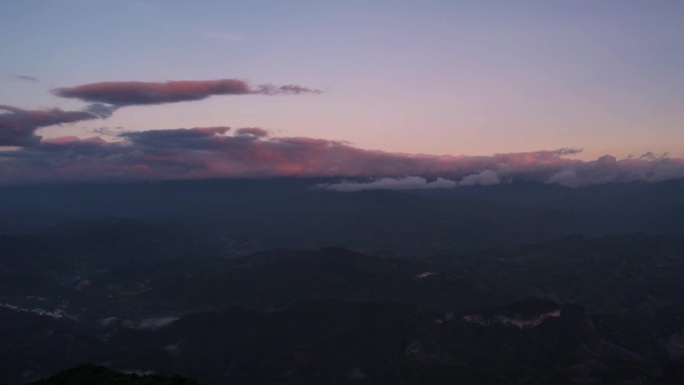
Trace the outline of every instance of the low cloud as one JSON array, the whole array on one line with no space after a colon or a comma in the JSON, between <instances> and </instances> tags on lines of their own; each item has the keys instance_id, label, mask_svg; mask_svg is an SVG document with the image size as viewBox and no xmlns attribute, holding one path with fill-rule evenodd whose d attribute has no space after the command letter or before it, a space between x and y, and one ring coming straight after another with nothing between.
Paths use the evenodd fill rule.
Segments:
<instances>
[{"instance_id":1,"label":"low cloud","mask_svg":"<svg viewBox=\"0 0 684 385\"><path fill-rule=\"evenodd\" d=\"M218 79L216 80L188 80L161 82L146 82L132 81L91 83L72 87L57 88L52 90L54 94L61 97L77 99L89 103L97 103L108 105L111 110L127 106L155 105L160 104L202 100L215 95L242 95L253 94L276 95L287 94L320 93L320 91L296 85L273 86L268 84L252 87L245 81L238 79Z\"/></svg>"},{"instance_id":2,"label":"low cloud","mask_svg":"<svg viewBox=\"0 0 684 385\"><path fill-rule=\"evenodd\" d=\"M318 185L318 187L337 191L352 192L364 190L385 189L393 190L416 189L455 188L459 182L438 177L435 181L430 182L425 178L414 176L400 178L382 178L366 183L344 181L338 184Z\"/></svg>"},{"instance_id":3,"label":"low cloud","mask_svg":"<svg viewBox=\"0 0 684 385\"><path fill-rule=\"evenodd\" d=\"M302 137L274 137L265 135L265 130L254 128L205 127L201 128L156 130L137 132L107 132L116 135L117 141L106 141L98 137L83 139L68 137L43 140L26 147L0 151L0 184L11 184L33 182L95 180L119 181L220 178L310 177L373 178L370 183L342 182L325 187L342 191L352 191L369 188L447 188L474 185L490 185L513 179L534 180L571 187L607 182L654 181L684 177L684 159L662 157L619 160L608 155L589 162L566 157L570 150L543 151L520 153L498 154L490 156L440 156L405 154L361 149L344 142Z\"/></svg>"},{"instance_id":4,"label":"low cloud","mask_svg":"<svg viewBox=\"0 0 684 385\"><path fill-rule=\"evenodd\" d=\"M636 158L628 158L620 160L610 155L604 155L593 161L581 162L574 167L562 170L548 178L548 182L568 187L577 187L592 184L615 182L646 181L651 182L684 177L684 158L669 158L665 155L658 157L652 155Z\"/></svg>"},{"instance_id":5,"label":"low cloud","mask_svg":"<svg viewBox=\"0 0 684 385\"><path fill-rule=\"evenodd\" d=\"M28 110L5 105L0 105L0 146L29 146L34 145L40 141L40 136L35 136L35 131L42 127L65 124L94 119L98 119L99 117L91 113L84 111L66 111L59 109L44 109Z\"/></svg>"},{"instance_id":6,"label":"low cloud","mask_svg":"<svg viewBox=\"0 0 684 385\"><path fill-rule=\"evenodd\" d=\"M268 131L261 128L255 127L250 127L248 128L241 128L236 130L236 134L239 135L245 135L257 137L265 137L269 136L269 132Z\"/></svg>"},{"instance_id":7,"label":"low cloud","mask_svg":"<svg viewBox=\"0 0 684 385\"><path fill-rule=\"evenodd\" d=\"M486 170L479 173L465 176L459 181L438 177L433 181L429 181L425 178L417 176L410 176L399 178L382 178L368 182L345 181L335 184L326 184L318 185L317 187L331 190L347 192L352 192L364 190L383 189L393 190L414 189L427 189L450 188L455 188L461 186L486 185L484 186L500 184L501 180L497 172L490 170Z\"/></svg>"},{"instance_id":8,"label":"low cloud","mask_svg":"<svg viewBox=\"0 0 684 385\"><path fill-rule=\"evenodd\" d=\"M495 185L500 183L501 179L496 171L490 170L486 170L477 174L473 174L465 176L459 183L460 186L486 185Z\"/></svg>"}]
</instances>

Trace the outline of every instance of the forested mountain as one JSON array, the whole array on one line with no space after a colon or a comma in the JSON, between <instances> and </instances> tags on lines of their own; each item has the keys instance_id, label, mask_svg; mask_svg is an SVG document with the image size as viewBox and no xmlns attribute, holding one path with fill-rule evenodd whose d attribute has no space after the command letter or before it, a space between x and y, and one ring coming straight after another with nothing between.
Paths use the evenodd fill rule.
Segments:
<instances>
[{"instance_id":1,"label":"forested mountain","mask_svg":"<svg viewBox=\"0 0 684 385\"><path fill-rule=\"evenodd\" d=\"M528 183L438 191L366 191L347 193L312 189L311 180L182 182L118 186L118 195L97 185L51 186L42 202L36 194L42 186L3 188L0 253L0 383L75 384L85 383L186 384L190 377L203 384L318 384L322 383L417 384L678 384L684 381L684 238L681 228L682 180L656 184L610 185L571 189ZM84 364L104 365L112 370L182 377L135 377ZM280 186L277 195L267 186Z\"/></svg>"}]
</instances>

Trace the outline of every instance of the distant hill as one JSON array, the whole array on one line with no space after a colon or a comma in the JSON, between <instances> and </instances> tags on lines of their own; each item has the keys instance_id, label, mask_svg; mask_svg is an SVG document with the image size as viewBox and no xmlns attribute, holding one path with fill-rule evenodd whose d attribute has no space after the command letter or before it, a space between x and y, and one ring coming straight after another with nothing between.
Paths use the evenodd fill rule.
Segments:
<instances>
[{"instance_id":1,"label":"distant hill","mask_svg":"<svg viewBox=\"0 0 684 385\"><path fill-rule=\"evenodd\" d=\"M573 189L535 182L515 181L509 184L428 190L337 192L314 187L330 180L281 178L269 180L220 180L119 184L77 184L0 187L0 234L14 235L41 232L74 233L74 229L84 230L89 226L98 227L101 220L128 218L139 220L169 232L192 237L236 255L245 255L258 251L283 248L316 248L334 246L370 252L412 256L461 253L505 246L515 246L579 234L594 236L640 232L659 234L684 231L684 179L653 183L616 183L583 187Z\"/></svg>"}]
</instances>

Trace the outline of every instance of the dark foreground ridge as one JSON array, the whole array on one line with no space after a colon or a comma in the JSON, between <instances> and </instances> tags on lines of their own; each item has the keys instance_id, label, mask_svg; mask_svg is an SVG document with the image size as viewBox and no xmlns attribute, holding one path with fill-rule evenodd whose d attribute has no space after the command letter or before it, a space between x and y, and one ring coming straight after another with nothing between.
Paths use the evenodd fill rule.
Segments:
<instances>
[{"instance_id":1,"label":"dark foreground ridge","mask_svg":"<svg viewBox=\"0 0 684 385\"><path fill-rule=\"evenodd\" d=\"M335 248L312 251L270 251L239 258L191 257L115 267L110 259L90 260L92 271L84 270L78 280L63 276L63 266L43 263L42 286L15 287L13 295L6 294L0 312L0 322L4 335L0 343L0 373L3 382L24 383L84 363L106 363L113 368L187 376L208 385L235 384L318 384L323 383L432 384L681 384L684 379L684 283L681 279L684 262L684 237L637 234L597 238L573 237L531 245L456 256L415 259L381 256ZM3 263L3 277L23 277L26 265Z\"/></svg>"},{"instance_id":2,"label":"dark foreground ridge","mask_svg":"<svg viewBox=\"0 0 684 385\"><path fill-rule=\"evenodd\" d=\"M128 374L115 371L106 368L102 366L90 365L83 365L75 368L66 370L44 379L31 383L31 385L199 385L196 381L186 378L178 376L169 377L160 375L149 375Z\"/></svg>"},{"instance_id":3,"label":"dark foreground ridge","mask_svg":"<svg viewBox=\"0 0 684 385\"><path fill-rule=\"evenodd\" d=\"M154 331L120 330L113 332L109 344L127 351L114 366L121 368L152 368L156 371L194 377L206 384L446 384L494 385L499 384L539 385L546 384L680 384L684 376L682 360L669 360L652 353L646 355L635 353L597 327L597 319L587 314L581 306L534 298L529 298L510 304L462 314L433 312L419 307L387 303L381 304L343 302L331 300L303 301L276 313L264 314L233 308L222 311L193 314ZM85 365L33 383L37 385L136 384L144 385L161 384L188 385L197 383L182 377L142 376L118 373L98 366Z\"/></svg>"}]
</instances>

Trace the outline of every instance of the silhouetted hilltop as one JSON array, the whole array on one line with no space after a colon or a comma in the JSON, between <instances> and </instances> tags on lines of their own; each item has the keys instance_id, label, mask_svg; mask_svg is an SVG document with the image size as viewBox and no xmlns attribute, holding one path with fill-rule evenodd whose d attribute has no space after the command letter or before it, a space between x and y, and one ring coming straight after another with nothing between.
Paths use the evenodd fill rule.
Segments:
<instances>
[{"instance_id":1,"label":"silhouetted hilltop","mask_svg":"<svg viewBox=\"0 0 684 385\"><path fill-rule=\"evenodd\" d=\"M95 384L100 385L199 385L196 381L186 378L178 376L168 377L160 375L143 375L123 373L111 370L101 366L91 365L84 365L75 368L66 370L52 376L32 383L31 385L91 385Z\"/></svg>"}]
</instances>

